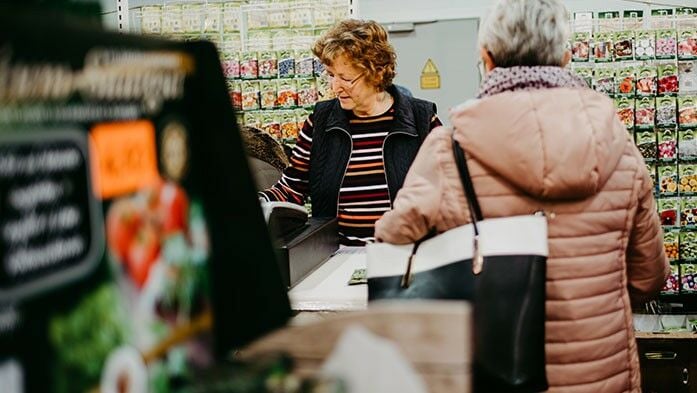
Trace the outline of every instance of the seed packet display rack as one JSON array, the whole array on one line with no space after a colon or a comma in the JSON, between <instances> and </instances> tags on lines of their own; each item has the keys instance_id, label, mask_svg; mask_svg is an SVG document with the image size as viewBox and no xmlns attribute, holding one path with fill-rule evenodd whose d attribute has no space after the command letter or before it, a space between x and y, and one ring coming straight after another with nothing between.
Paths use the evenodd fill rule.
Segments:
<instances>
[{"instance_id":1,"label":"seed packet display rack","mask_svg":"<svg viewBox=\"0 0 697 393\"><path fill-rule=\"evenodd\" d=\"M634 139L645 161L653 182L659 215L664 229L664 247L671 264L671 274L660 293L666 298L697 294L697 9L691 8L655 9L646 14L644 10L609 11L596 13L576 13L572 21L572 35L570 46L572 53L572 69L594 89L611 97L615 102L618 116Z\"/></svg>"},{"instance_id":2,"label":"seed packet display rack","mask_svg":"<svg viewBox=\"0 0 697 393\"><path fill-rule=\"evenodd\" d=\"M317 101L334 98L321 63L312 55L311 48L316 38L334 23L348 17L350 8L348 0L314 0L258 1L244 1L208 2L202 3L165 1L161 4L144 5L133 10L135 24L143 34L160 35L180 40L206 39L215 43L218 47L232 105L237 109L239 123L263 129L283 143L293 144L306 118Z\"/></svg>"}]
</instances>

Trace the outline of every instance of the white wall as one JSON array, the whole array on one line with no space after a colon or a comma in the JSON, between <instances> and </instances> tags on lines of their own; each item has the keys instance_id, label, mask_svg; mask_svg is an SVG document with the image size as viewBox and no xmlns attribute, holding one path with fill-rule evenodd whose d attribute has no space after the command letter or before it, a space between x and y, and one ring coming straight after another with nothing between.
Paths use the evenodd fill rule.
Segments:
<instances>
[{"instance_id":1,"label":"white wall","mask_svg":"<svg viewBox=\"0 0 697 393\"><path fill-rule=\"evenodd\" d=\"M430 0L426 1L420 0L354 0L354 4L358 17L366 19L372 19L382 23L415 21L413 22L450 19L477 18L482 17L493 2L489 0ZM645 3L651 3L658 7L675 7L686 6L697 7L697 0L564 0L569 12L635 9L644 9L650 7Z\"/></svg>"}]
</instances>

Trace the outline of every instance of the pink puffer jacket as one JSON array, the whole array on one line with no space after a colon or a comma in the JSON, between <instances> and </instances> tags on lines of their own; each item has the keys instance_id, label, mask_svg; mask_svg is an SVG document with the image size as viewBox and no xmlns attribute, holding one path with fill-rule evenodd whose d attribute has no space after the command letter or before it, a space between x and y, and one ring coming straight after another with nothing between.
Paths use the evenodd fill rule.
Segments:
<instances>
[{"instance_id":1,"label":"pink puffer jacket","mask_svg":"<svg viewBox=\"0 0 697 393\"><path fill-rule=\"evenodd\" d=\"M617 118L612 102L607 98L588 89L552 88L539 90L505 92L467 103L451 111L455 137L465 149L475 188L485 217L498 217L546 211L549 224L549 256L547 274L546 368L551 392L640 392L639 362L633 330L631 304L656 294L666 279L669 270L662 244L662 235L647 169L630 136ZM425 141L390 212L386 213L376 224L376 237L383 242L405 243L420 239L433 227L442 232L468 222L466 203L451 149L451 129L442 127L433 131Z\"/></svg>"}]
</instances>

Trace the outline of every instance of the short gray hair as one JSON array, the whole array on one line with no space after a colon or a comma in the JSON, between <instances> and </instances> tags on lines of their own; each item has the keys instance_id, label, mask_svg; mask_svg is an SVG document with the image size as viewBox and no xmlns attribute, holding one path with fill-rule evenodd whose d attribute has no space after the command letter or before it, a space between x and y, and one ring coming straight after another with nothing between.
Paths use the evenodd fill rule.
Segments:
<instances>
[{"instance_id":1,"label":"short gray hair","mask_svg":"<svg viewBox=\"0 0 697 393\"><path fill-rule=\"evenodd\" d=\"M479 35L479 45L489 52L496 66L502 67L521 66L559 66L562 62L570 34L570 29L567 10L560 0L498 0L480 26Z\"/></svg>"}]
</instances>

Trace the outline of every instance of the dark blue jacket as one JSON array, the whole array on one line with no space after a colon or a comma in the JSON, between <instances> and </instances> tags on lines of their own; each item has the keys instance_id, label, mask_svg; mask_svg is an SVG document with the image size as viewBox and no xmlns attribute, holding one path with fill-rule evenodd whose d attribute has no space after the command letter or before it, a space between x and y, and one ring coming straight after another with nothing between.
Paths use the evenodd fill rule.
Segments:
<instances>
[{"instance_id":1,"label":"dark blue jacket","mask_svg":"<svg viewBox=\"0 0 697 393\"><path fill-rule=\"evenodd\" d=\"M352 140L349 130L349 124L347 114L341 107L338 99L316 103L313 115L313 129L309 176L310 192L313 217L335 217L338 209L339 190L348 165L352 149ZM436 104L404 95L392 85L387 91L392 95L395 101L395 118L394 123L383 144L383 157L390 201L394 201L397 192L402 186L408 170L415 157L422 142L430 130L432 117L436 114Z\"/></svg>"}]
</instances>

